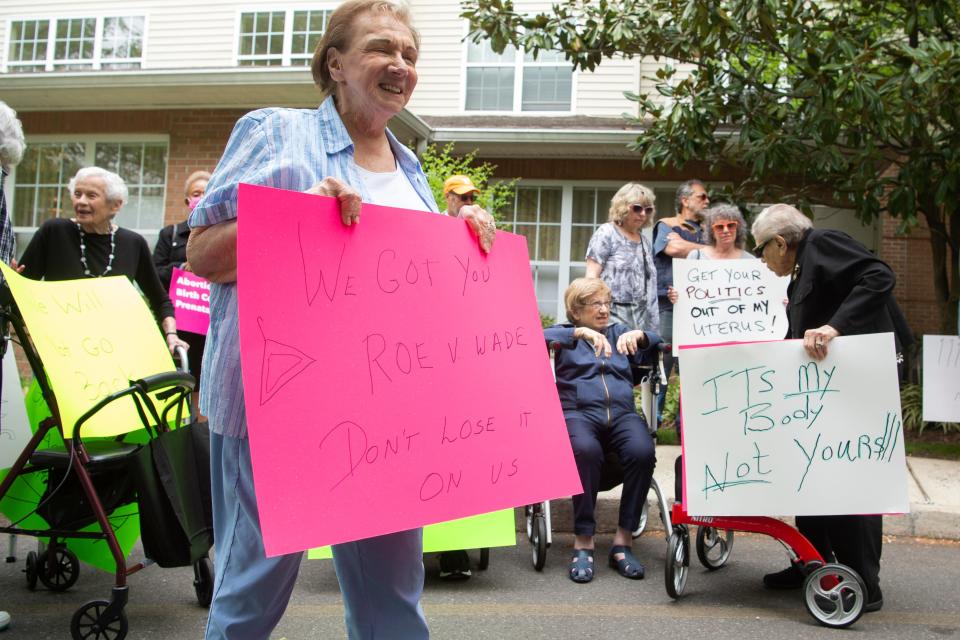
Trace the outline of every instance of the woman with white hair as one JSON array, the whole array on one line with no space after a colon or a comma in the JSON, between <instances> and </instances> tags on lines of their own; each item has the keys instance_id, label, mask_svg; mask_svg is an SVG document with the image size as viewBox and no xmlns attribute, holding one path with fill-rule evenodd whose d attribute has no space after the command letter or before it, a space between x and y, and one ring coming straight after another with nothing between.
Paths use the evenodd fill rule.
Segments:
<instances>
[{"instance_id":1,"label":"woman with white hair","mask_svg":"<svg viewBox=\"0 0 960 640\"><path fill-rule=\"evenodd\" d=\"M177 346L188 347L177 335L174 309L153 264L150 250L144 238L132 231L120 227L112 221L128 199L127 186L119 175L99 167L84 167L68 182L75 218L53 218L42 224L25 250L18 268L25 277L55 281L106 276L123 275L135 282L146 297L164 333L168 347L173 353Z\"/></svg>"},{"instance_id":2,"label":"woman with white hair","mask_svg":"<svg viewBox=\"0 0 960 640\"><path fill-rule=\"evenodd\" d=\"M813 228L811 221L794 207L786 204L775 204L763 210L753 223L752 231L756 244L755 253L777 276L790 276L787 311L788 323L787 338L802 339L802 346L808 356L818 361L826 357L830 341L837 336L893 332L898 356L913 340L893 295L896 278L891 268L850 236L840 231ZM863 580L867 591L864 612L878 611L883 604L879 575L882 546L882 517L878 515L796 516L796 526L824 558L832 557L855 570ZM800 588L805 576L796 564L763 577L765 586L775 589Z\"/></svg>"},{"instance_id":3,"label":"woman with white hair","mask_svg":"<svg viewBox=\"0 0 960 640\"><path fill-rule=\"evenodd\" d=\"M655 212L655 196L653 191L641 184L632 182L621 187L611 200L608 222L597 228L589 243L586 255L586 278L601 278L613 292L613 306L610 313L612 321L621 323L632 329L659 331L659 309L657 297L657 275L650 241L642 235L642 228L651 226Z\"/></svg>"},{"instance_id":4,"label":"woman with white hair","mask_svg":"<svg viewBox=\"0 0 960 640\"><path fill-rule=\"evenodd\" d=\"M25 148L25 142L21 124L14 110L0 100L0 169L2 173L0 177L0 260L8 264L15 256L15 238L12 231L12 225L7 211L4 184L10 168L19 163Z\"/></svg>"}]
</instances>

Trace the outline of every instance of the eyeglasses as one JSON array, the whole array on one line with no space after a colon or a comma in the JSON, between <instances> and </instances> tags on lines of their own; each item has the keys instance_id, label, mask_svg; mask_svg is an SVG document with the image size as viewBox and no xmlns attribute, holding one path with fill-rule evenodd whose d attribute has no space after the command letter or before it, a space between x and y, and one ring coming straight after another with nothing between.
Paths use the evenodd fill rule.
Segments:
<instances>
[{"instance_id":1,"label":"eyeglasses","mask_svg":"<svg viewBox=\"0 0 960 640\"><path fill-rule=\"evenodd\" d=\"M643 213L647 215L653 215L655 208L652 206L645 206L638 204L632 204L630 208L633 213L639 214Z\"/></svg>"},{"instance_id":2,"label":"eyeglasses","mask_svg":"<svg viewBox=\"0 0 960 640\"><path fill-rule=\"evenodd\" d=\"M476 192L469 192L464 194L457 194L461 202L470 203L474 202L476 199Z\"/></svg>"},{"instance_id":3,"label":"eyeglasses","mask_svg":"<svg viewBox=\"0 0 960 640\"><path fill-rule=\"evenodd\" d=\"M598 310L605 308L611 308L612 304L612 300L604 300L602 301L598 301L583 303L582 306L585 307L591 307Z\"/></svg>"},{"instance_id":4,"label":"eyeglasses","mask_svg":"<svg viewBox=\"0 0 960 640\"><path fill-rule=\"evenodd\" d=\"M711 226L716 231L725 231L727 230L736 231L738 226L738 222L732 221L730 222L716 223Z\"/></svg>"},{"instance_id":5,"label":"eyeglasses","mask_svg":"<svg viewBox=\"0 0 960 640\"><path fill-rule=\"evenodd\" d=\"M762 258L763 253L766 246L773 239L771 238L756 246L753 250L753 254L757 259Z\"/></svg>"},{"instance_id":6,"label":"eyeglasses","mask_svg":"<svg viewBox=\"0 0 960 640\"><path fill-rule=\"evenodd\" d=\"M694 194L690 197L693 197L704 201L709 200L709 195L706 193L702 193L698 194Z\"/></svg>"}]
</instances>

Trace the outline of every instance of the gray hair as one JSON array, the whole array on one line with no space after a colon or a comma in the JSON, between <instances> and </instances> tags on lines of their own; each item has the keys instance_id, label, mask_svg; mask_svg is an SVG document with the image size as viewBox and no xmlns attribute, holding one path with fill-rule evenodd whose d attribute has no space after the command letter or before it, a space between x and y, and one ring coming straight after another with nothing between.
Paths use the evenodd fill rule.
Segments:
<instances>
[{"instance_id":1,"label":"gray hair","mask_svg":"<svg viewBox=\"0 0 960 640\"><path fill-rule=\"evenodd\" d=\"M706 188L703 182L698 179L691 179L681 184L677 190L675 200L675 213L680 213L682 209L682 199L691 197L693 194L693 187L697 185Z\"/></svg>"},{"instance_id":2,"label":"gray hair","mask_svg":"<svg viewBox=\"0 0 960 640\"><path fill-rule=\"evenodd\" d=\"M751 231L757 246L764 244L776 235L783 237L789 247L796 244L802 239L805 232L813 227L811 220L796 208L790 205L779 203L765 208L754 220Z\"/></svg>"},{"instance_id":3,"label":"gray hair","mask_svg":"<svg viewBox=\"0 0 960 640\"><path fill-rule=\"evenodd\" d=\"M655 206L656 197L653 191L640 183L631 182L622 186L611 199L608 220L617 224L621 224L631 210L630 205L634 203L638 203L644 206ZM643 227L652 226L655 215L648 215Z\"/></svg>"},{"instance_id":4,"label":"gray hair","mask_svg":"<svg viewBox=\"0 0 960 640\"><path fill-rule=\"evenodd\" d=\"M19 163L22 158L26 146L21 123L15 111L4 102L0 100L0 163L5 167L10 167Z\"/></svg>"},{"instance_id":5,"label":"gray hair","mask_svg":"<svg viewBox=\"0 0 960 640\"><path fill-rule=\"evenodd\" d=\"M128 201L129 194L128 189L124 181L118 174L96 166L92 166L79 169L74 177L69 181L68 188L70 193L73 193L77 182L89 178L98 178L104 181L105 187L105 196L108 201L115 203L119 202L121 206Z\"/></svg>"},{"instance_id":6,"label":"gray hair","mask_svg":"<svg viewBox=\"0 0 960 640\"><path fill-rule=\"evenodd\" d=\"M707 244L714 245L716 241L712 229L712 225L720 220L732 221L737 223L737 228L735 240L735 246L740 249L744 249L747 234L746 223L738 207L732 204L722 203L710 207L703 212L703 222L701 226L704 230L704 239Z\"/></svg>"}]
</instances>

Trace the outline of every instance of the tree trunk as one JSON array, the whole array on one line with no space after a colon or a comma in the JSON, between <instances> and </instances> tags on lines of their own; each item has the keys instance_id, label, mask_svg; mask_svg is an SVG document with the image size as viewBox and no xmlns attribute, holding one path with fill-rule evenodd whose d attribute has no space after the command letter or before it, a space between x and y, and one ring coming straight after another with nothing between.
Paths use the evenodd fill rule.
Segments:
<instances>
[{"instance_id":1,"label":"tree trunk","mask_svg":"<svg viewBox=\"0 0 960 640\"><path fill-rule=\"evenodd\" d=\"M930 240L933 278L935 290L935 298L941 321L940 330L944 335L953 335L957 333L957 302L960 297L960 283L958 277L957 252L955 248L956 239L948 236L949 232L937 208L933 207L930 211L923 211L930 230ZM950 227L956 226L955 219L960 218L960 214L955 212L950 217Z\"/></svg>"}]
</instances>

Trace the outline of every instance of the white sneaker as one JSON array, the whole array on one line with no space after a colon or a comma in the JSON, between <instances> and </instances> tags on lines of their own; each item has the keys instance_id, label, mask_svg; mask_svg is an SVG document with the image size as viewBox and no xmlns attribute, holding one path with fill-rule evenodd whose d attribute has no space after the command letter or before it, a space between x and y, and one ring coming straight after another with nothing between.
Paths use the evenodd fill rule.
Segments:
<instances>
[{"instance_id":1,"label":"white sneaker","mask_svg":"<svg viewBox=\"0 0 960 640\"><path fill-rule=\"evenodd\" d=\"M0 611L0 631L7 629L11 621L11 616L5 611Z\"/></svg>"}]
</instances>

